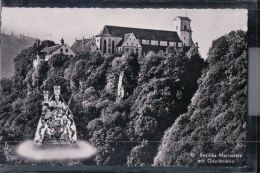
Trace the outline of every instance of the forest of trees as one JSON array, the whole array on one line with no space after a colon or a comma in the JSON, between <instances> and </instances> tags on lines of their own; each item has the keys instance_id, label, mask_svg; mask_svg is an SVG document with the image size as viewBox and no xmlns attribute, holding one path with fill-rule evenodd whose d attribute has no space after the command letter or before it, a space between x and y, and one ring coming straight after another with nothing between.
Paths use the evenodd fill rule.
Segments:
<instances>
[{"instance_id":1,"label":"forest of trees","mask_svg":"<svg viewBox=\"0 0 260 173\"><path fill-rule=\"evenodd\" d=\"M47 62L41 63L37 69L33 69L32 64L33 59L40 48L55 44L51 41L42 41L39 49L36 45L22 51L14 60L15 74L12 78L1 79L0 118L0 141L22 141L28 139L33 139L37 124L41 114L41 102L43 98L42 90L49 90L52 94L54 85L61 85L61 92L73 113L79 139L87 140L99 149L94 161L97 165L131 165L135 166L156 165L185 165L191 163L193 159L183 160L184 155L180 154L180 150L189 152L193 150L199 151L211 148L217 150L229 145L235 151L245 149L241 143L232 144L218 143L219 140L243 140L245 136L246 84L247 64L246 53L246 33L237 30L214 41L210 50L208 60L204 61L201 57L196 46L191 47L189 51L173 50L167 54L162 52L156 53L150 52L144 57L138 58L134 55L118 57L113 55L87 54L81 54L71 58L60 54L55 56ZM203 143L199 145L180 143L174 141L190 139L195 140L209 140L216 141L217 146ZM124 98L118 98L117 89L119 76L122 71L124 72L123 83L125 94ZM210 139L205 138L210 135ZM4 147L2 142L0 147Z\"/></svg>"},{"instance_id":2,"label":"forest of trees","mask_svg":"<svg viewBox=\"0 0 260 173\"><path fill-rule=\"evenodd\" d=\"M199 87L194 95L186 113L178 117L172 127L167 130L164 136L158 153L154 161L154 165L167 166L174 165L179 166L192 165L196 165L200 153L217 153L240 154L244 156L236 160L236 165L243 165L245 162L246 137L247 97L247 36L245 32L241 31L231 32L227 35L221 37L214 41L209 51L207 61L209 65L206 72L198 81ZM194 153L193 157L188 153Z\"/></svg>"}]
</instances>

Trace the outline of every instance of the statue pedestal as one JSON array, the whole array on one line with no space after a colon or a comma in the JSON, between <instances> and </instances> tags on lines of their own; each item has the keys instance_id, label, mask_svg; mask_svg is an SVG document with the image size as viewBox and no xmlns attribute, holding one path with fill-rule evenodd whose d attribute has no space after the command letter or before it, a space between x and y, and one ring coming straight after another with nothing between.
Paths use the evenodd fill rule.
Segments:
<instances>
[{"instance_id":1,"label":"statue pedestal","mask_svg":"<svg viewBox=\"0 0 260 173\"><path fill-rule=\"evenodd\" d=\"M76 142L67 141L63 140L48 140L50 141L45 141L39 144L36 143L35 146L38 147L43 148L41 149L54 148L77 148L77 146Z\"/></svg>"},{"instance_id":2,"label":"statue pedestal","mask_svg":"<svg viewBox=\"0 0 260 173\"><path fill-rule=\"evenodd\" d=\"M77 141L74 143L66 144L68 143L63 143L59 141L50 141L43 143L36 143L33 141L25 141L21 143L20 143L16 151L19 156L23 158L28 160L39 161L52 161L79 160L84 159L91 158L96 154L97 150L96 148L89 143L85 141Z\"/></svg>"}]
</instances>

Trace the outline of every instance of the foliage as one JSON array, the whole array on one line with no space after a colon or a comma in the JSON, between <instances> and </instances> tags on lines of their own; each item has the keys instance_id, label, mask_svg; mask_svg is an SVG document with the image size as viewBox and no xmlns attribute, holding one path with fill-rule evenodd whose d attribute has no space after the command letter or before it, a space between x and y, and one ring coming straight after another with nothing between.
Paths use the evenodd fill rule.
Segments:
<instances>
[{"instance_id":1,"label":"foliage","mask_svg":"<svg viewBox=\"0 0 260 173\"><path fill-rule=\"evenodd\" d=\"M38 52L39 51L47 47L50 47L55 45L55 42L49 40L45 40L41 42L40 45L37 45L37 43L34 44L34 46L37 50L38 48Z\"/></svg>"},{"instance_id":2,"label":"foliage","mask_svg":"<svg viewBox=\"0 0 260 173\"><path fill-rule=\"evenodd\" d=\"M2 86L1 93L4 97L0 101L0 124L5 127L0 131L0 135L5 137L5 140L12 140L16 139L23 140L33 138L41 111L42 94L43 90L49 90L51 96L53 93L53 85L60 85L62 95L73 113L79 139L87 140L97 147L98 152L95 160L98 165L134 165L138 166L151 165L156 154L159 143L151 143L148 141L160 141L165 130L171 126L179 115L186 112L188 104L190 104L192 96L197 89L197 80L201 75L202 69L206 67L206 63L201 58L197 49L193 46L188 53L181 50L175 50L169 53L160 52L156 54L151 52L144 57L139 58L135 55L123 55L120 57L113 55L102 55L98 53L90 54L80 54L73 58L69 58L61 54L54 56L47 62L42 63L34 70L32 66L32 61L38 51L48 45L55 45L50 41L43 41L41 44L24 50L16 57L15 62L16 75L10 80L2 80L1 84ZM124 72L122 83L125 93L124 98L118 98L117 92L120 72Z\"/></svg>"},{"instance_id":3,"label":"foliage","mask_svg":"<svg viewBox=\"0 0 260 173\"><path fill-rule=\"evenodd\" d=\"M136 145L131 151L128 157L127 158L127 163L128 165L139 166L149 166L151 163L151 158L153 158L156 153L156 151L154 147L154 142L150 142L146 140L143 140L140 145Z\"/></svg>"},{"instance_id":4,"label":"foliage","mask_svg":"<svg viewBox=\"0 0 260 173\"><path fill-rule=\"evenodd\" d=\"M227 153L229 154L236 153L245 154L245 143L242 142L246 140L246 125L247 81L247 46L246 33L242 31L233 32L221 37L213 42L212 46L209 51L208 58L209 67L205 74L198 80L199 87L192 99L187 112L178 117L172 126L165 133L157 155L154 160L154 164L160 166L177 166L196 165L200 153ZM245 157L237 159L236 163L240 165ZM195 153L194 157L186 153Z\"/></svg>"}]
</instances>

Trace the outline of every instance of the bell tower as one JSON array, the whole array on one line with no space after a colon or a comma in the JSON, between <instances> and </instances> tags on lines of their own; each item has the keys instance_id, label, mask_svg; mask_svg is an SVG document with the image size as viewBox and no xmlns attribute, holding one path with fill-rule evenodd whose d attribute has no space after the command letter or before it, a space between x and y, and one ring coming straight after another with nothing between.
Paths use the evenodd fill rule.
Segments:
<instances>
[{"instance_id":1,"label":"bell tower","mask_svg":"<svg viewBox=\"0 0 260 173\"><path fill-rule=\"evenodd\" d=\"M175 30L178 34L180 38L183 43L184 48L185 47L189 47L193 45L192 36L192 32L190 24L191 23L191 19L187 17L178 16L176 17L175 17L173 21L174 25L174 32Z\"/></svg>"}]
</instances>

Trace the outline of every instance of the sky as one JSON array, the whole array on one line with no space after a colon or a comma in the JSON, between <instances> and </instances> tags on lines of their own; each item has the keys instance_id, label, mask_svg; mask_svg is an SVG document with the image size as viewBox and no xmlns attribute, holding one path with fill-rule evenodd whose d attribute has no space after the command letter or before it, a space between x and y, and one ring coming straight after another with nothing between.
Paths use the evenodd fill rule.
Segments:
<instances>
[{"instance_id":1,"label":"sky","mask_svg":"<svg viewBox=\"0 0 260 173\"><path fill-rule=\"evenodd\" d=\"M194 42L198 42L199 46L199 50L203 58L206 58L209 49L211 45L212 41L223 35L228 33L233 30L242 30L247 31L247 9L162 9L137 9L129 8L125 9L119 8L111 9L113 8L8 8L4 7L2 10L2 31L9 33L12 31L16 34L22 34L43 40L46 39L52 40L59 44L61 38L63 37L66 43L70 45L77 39L87 38L97 34L101 31L104 25L111 25L142 28L174 31L173 20L175 16L188 16L191 20L191 26L193 31L192 36Z\"/></svg>"}]
</instances>

